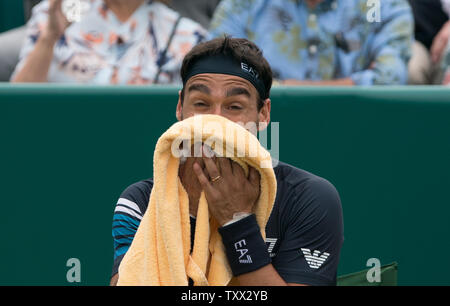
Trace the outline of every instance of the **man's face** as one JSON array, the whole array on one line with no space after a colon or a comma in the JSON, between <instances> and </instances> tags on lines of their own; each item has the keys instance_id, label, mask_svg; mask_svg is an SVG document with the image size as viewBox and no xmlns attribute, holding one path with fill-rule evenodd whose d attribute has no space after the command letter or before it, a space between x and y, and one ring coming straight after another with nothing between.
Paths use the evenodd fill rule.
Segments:
<instances>
[{"instance_id":1,"label":"man's face","mask_svg":"<svg viewBox=\"0 0 450 306\"><path fill-rule=\"evenodd\" d=\"M261 130L270 123L270 99L265 100L262 108L258 111L258 93L254 86L248 81L242 78L236 76L221 74L212 74L206 73L196 75L189 79L185 85L184 90L185 90L183 104L181 104L181 96L178 102L176 114L178 120L182 120L198 114L213 114L222 116L234 122L245 124L252 122L260 125Z\"/></svg>"}]
</instances>

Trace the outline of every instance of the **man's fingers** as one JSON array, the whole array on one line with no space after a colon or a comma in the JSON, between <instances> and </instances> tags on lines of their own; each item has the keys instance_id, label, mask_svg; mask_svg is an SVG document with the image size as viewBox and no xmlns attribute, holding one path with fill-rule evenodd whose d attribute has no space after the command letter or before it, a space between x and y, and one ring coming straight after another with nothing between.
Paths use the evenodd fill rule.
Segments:
<instances>
[{"instance_id":1,"label":"man's fingers","mask_svg":"<svg viewBox=\"0 0 450 306\"><path fill-rule=\"evenodd\" d=\"M196 163L202 168L200 169L205 169L205 164L202 158L200 157L195 157L191 159L193 160L192 165L195 163Z\"/></svg>"},{"instance_id":2,"label":"man's fingers","mask_svg":"<svg viewBox=\"0 0 450 306\"><path fill-rule=\"evenodd\" d=\"M242 168L238 163L231 160L233 175L236 176L238 175L245 176L244 170Z\"/></svg>"},{"instance_id":3,"label":"man's fingers","mask_svg":"<svg viewBox=\"0 0 450 306\"><path fill-rule=\"evenodd\" d=\"M197 177L199 182L204 190L210 192L212 187L208 179L202 169L198 163L194 163L193 165L193 169Z\"/></svg>"},{"instance_id":4,"label":"man's fingers","mask_svg":"<svg viewBox=\"0 0 450 306\"><path fill-rule=\"evenodd\" d=\"M233 175L231 163L231 160L228 158L224 157L221 157L217 158L220 168L220 170L221 174L225 177L232 177Z\"/></svg>"},{"instance_id":5,"label":"man's fingers","mask_svg":"<svg viewBox=\"0 0 450 306\"><path fill-rule=\"evenodd\" d=\"M203 160L205 164L207 172L208 172L209 176L211 179L219 176L220 174L220 173L215 163L212 159L212 158L207 157L203 157ZM204 151L202 152L206 155L203 156L210 156L206 154L211 154L205 150L208 150L204 148L203 149Z\"/></svg>"},{"instance_id":6,"label":"man's fingers","mask_svg":"<svg viewBox=\"0 0 450 306\"><path fill-rule=\"evenodd\" d=\"M249 180L252 185L256 187L257 185L259 188L260 182L260 176L258 171L252 167L250 167L249 170Z\"/></svg>"}]
</instances>

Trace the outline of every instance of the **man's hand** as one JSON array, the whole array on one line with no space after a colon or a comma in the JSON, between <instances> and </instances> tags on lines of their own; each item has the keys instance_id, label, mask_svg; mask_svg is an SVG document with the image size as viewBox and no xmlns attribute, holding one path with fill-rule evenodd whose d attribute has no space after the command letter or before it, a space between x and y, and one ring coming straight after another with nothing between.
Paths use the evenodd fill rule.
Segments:
<instances>
[{"instance_id":1,"label":"man's hand","mask_svg":"<svg viewBox=\"0 0 450 306\"><path fill-rule=\"evenodd\" d=\"M44 36L51 41L56 42L64 33L66 29L70 24L70 23L64 15L62 9L62 0L50 0L49 3L48 18L48 22L46 27L44 31Z\"/></svg>"},{"instance_id":2,"label":"man's hand","mask_svg":"<svg viewBox=\"0 0 450 306\"><path fill-rule=\"evenodd\" d=\"M202 189L202 187L199 182L196 175L193 171L193 167L194 163L198 163L202 169L204 165L202 157L188 157L184 163L180 165L179 170L179 175L181 182L189 197L189 210L191 215L196 216L198 205L199 200Z\"/></svg>"},{"instance_id":3,"label":"man's hand","mask_svg":"<svg viewBox=\"0 0 450 306\"><path fill-rule=\"evenodd\" d=\"M436 64L441 60L443 53L446 47L450 37L450 20L443 25L443 26L439 32L435 37L433 41L432 45L430 49L432 62Z\"/></svg>"},{"instance_id":4,"label":"man's hand","mask_svg":"<svg viewBox=\"0 0 450 306\"><path fill-rule=\"evenodd\" d=\"M260 193L260 179L258 171L250 166L248 178L247 178L241 166L228 158L216 157L217 165L212 158L206 157L211 155L204 149L202 158L205 166L204 170L199 163L193 163L193 169L201 186L205 193L206 198L208 202L210 212L214 216L221 226L233 219L233 214L239 212L246 212L251 213Z\"/></svg>"}]
</instances>

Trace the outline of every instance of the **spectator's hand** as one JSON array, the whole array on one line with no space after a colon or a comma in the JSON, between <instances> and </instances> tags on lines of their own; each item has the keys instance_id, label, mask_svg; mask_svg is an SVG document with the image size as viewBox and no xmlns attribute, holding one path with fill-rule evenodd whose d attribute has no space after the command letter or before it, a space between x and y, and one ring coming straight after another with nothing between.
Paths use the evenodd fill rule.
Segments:
<instances>
[{"instance_id":1,"label":"spectator's hand","mask_svg":"<svg viewBox=\"0 0 450 306\"><path fill-rule=\"evenodd\" d=\"M209 210L221 226L229 221L233 219L233 214L239 212L244 212L251 213L260 193L260 179L258 171L250 166L248 178L247 178L241 166L229 158L221 157L216 158L217 163L211 158L207 157L208 153L204 152L203 160L206 167L203 169L199 164L195 163L193 168L202 187L205 192L205 196L208 202ZM218 178L215 182L213 178Z\"/></svg>"},{"instance_id":2,"label":"spectator's hand","mask_svg":"<svg viewBox=\"0 0 450 306\"><path fill-rule=\"evenodd\" d=\"M67 19L63 13L62 8L62 0L49 0L49 16L47 25L45 29L44 35L48 38L55 42L63 35L65 30L71 24Z\"/></svg>"},{"instance_id":3,"label":"spectator's hand","mask_svg":"<svg viewBox=\"0 0 450 306\"><path fill-rule=\"evenodd\" d=\"M450 21L446 22L434 39L430 50L432 62L435 64L439 62L441 59L450 37Z\"/></svg>"}]
</instances>

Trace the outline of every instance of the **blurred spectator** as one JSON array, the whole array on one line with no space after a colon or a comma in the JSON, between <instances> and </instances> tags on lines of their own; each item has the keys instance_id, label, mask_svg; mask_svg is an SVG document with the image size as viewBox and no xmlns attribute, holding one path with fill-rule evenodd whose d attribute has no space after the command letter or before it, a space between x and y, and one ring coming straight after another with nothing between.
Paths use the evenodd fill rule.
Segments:
<instances>
[{"instance_id":1,"label":"blurred spectator","mask_svg":"<svg viewBox=\"0 0 450 306\"><path fill-rule=\"evenodd\" d=\"M230 0L222 0L217 9L211 24L211 36L216 37L226 33L234 37L243 37L251 40L261 47L273 70L275 77L285 84L302 85L369 85L380 84L384 85L405 84L408 78L407 64L409 59L413 40L413 19L411 10L406 0L386 0L370 2L366 0L245 0L240 1Z\"/></svg>"},{"instance_id":2,"label":"blurred spectator","mask_svg":"<svg viewBox=\"0 0 450 306\"><path fill-rule=\"evenodd\" d=\"M450 24L448 21L449 17L444 11L442 5L441 0L409 0L413 12L415 23L415 40L412 52L412 57L409 63L409 83L414 85L435 84L441 81L442 75L439 68L439 63L448 40L450 32Z\"/></svg>"},{"instance_id":3,"label":"blurred spectator","mask_svg":"<svg viewBox=\"0 0 450 306\"><path fill-rule=\"evenodd\" d=\"M0 49L0 82L9 81L11 75L14 69L17 64L19 57L19 53L24 37L22 28L17 28L5 32L0 35L0 46L2 46Z\"/></svg>"},{"instance_id":4,"label":"blurred spectator","mask_svg":"<svg viewBox=\"0 0 450 306\"><path fill-rule=\"evenodd\" d=\"M191 48L205 37L206 31L201 25L187 18L181 18L180 14L171 9L162 1L134 0L90 0L90 8L80 22L69 23L61 10L62 0L44 0L34 8L32 16L27 25L27 32L25 42L20 54L20 60L11 79L16 82L71 82L101 84L125 84L180 83L179 71L183 57Z\"/></svg>"},{"instance_id":5,"label":"blurred spectator","mask_svg":"<svg viewBox=\"0 0 450 306\"><path fill-rule=\"evenodd\" d=\"M0 49L0 82L9 81L11 75L14 69L17 64L19 58L19 54L23 41L25 37L25 25L0 34L0 46L2 46ZM32 7L41 0L23 0L24 12L25 20L30 19Z\"/></svg>"},{"instance_id":6,"label":"blurred spectator","mask_svg":"<svg viewBox=\"0 0 450 306\"><path fill-rule=\"evenodd\" d=\"M24 11L25 15L25 20L29 20L31 18L32 12L33 7L40 2L42 1L40 0L23 0Z\"/></svg>"},{"instance_id":7,"label":"blurred spectator","mask_svg":"<svg viewBox=\"0 0 450 306\"><path fill-rule=\"evenodd\" d=\"M201 24L204 28L208 28L212 17L218 4L219 4L220 0L171 0L169 4L174 9L179 12L183 16L189 18Z\"/></svg>"},{"instance_id":8,"label":"blurred spectator","mask_svg":"<svg viewBox=\"0 0 450 306\"><path fill-rule=\"evenodd\" d=\"M436 60L440 60L440 69L443 73L442 82L443 85L450 85L450 28L450 21L447 21L440 33L441 44L440 42L439 47L443 44L447 47L445 47L442 55L442 59L437 58ZM450 0L442 0L444 10L450 18Z\"/></svg>"},{"instance_id":9,"label":"blurred spectator","mask_svg":"<svg viewBox=\"0 0 450 306\"><path fill-rule=\"evenodd\" d=\"M0 35L0 45L4 47L0 49L0 82L9 81L10 78L18 62L20 50L26 35L26 25L1 34ZM182 15L199 23L206 29L207 29L216 7L221 0L171 0L166 2L167 4ZM23 0L25 20L28 20L31 16L32 8L42 0Z\"/></svg>"}]
</instances>

